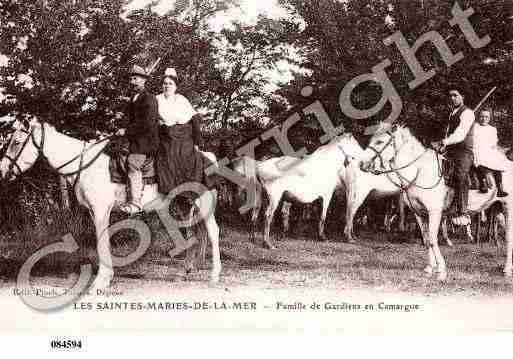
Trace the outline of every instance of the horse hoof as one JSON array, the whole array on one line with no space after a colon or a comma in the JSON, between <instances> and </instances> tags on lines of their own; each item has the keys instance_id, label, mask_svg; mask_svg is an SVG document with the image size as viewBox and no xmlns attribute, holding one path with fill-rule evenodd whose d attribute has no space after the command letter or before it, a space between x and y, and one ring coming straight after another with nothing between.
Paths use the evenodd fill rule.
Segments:
<instances>
[{"instance_id":1,"label":"horse hoof","mask_svg":"<svg viewBox=\"0 0 513 359\"><path fill-rule=\"evenodd\" d=\"M263 246L265 249L274 250L276 249L276 247L272 245L272 244L267 241L264 241L263 244Z\"/></svg>"},{"instance_id":2,"label":"horse hoof","mask_svg":"<svg viewBox=\"0 0 513 359\"><path fill-rule=\"evenodd\" d=\"M447 280L447 272L445 271L441 271L443 272L438 272L437 275L437 281L443 282Z\"/></svg>"},{"instance_id":3,"label":"horse hoof","mask_svg":"<svg viewBox=\"0 0 513 359\"><path fill-rule=\"evenodd\" d=\"M211 275L210 279L210 283L213 284L215 284L219 282L220 276L219 274L215 275Z\"/></svg>"},{"instance_id":4,"label":"horse hoof","mask_svg":"<svg viewBox=\"0 0 513 359\"><path fill-rule=\"evenodd\" d=\"M353 244L357 242L356 239L356 237L352 237L351 235L351 237L347 236L346 242L349 243Z\"/></svg>"},{"instance_id":5,"label":"horse hoof","mask_svg":"<svg viewBox=\"0 0 513 359\"><path fill-rule=\"evenodd\" d=\"M96 278L91 286L90 290L94 291L108 288L110 285L112 280L112 276L97 276L97 278Z\"/></svg>"},{"instance_id":6,"label":"horse hoof","mask_svg":"<svg viewBox=\"0 0 513 359\"><path fill-rule=\"evenodd\" d=\"M423 270L426 276L427 277L431 277L433 273L433 269L430 265L426 266Z\"/></svg>"}]
</instances>

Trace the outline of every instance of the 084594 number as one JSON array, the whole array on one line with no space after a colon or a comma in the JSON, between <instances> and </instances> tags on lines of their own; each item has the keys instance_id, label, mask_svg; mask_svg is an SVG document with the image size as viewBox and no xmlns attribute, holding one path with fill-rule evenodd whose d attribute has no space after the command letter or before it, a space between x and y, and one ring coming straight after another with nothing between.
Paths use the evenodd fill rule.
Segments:
<instances>
[{"instance_id":1,"label":"084594 number","mask_svg":"<svg viewBox=\"0 0 513 359\"><path fill-rule=\"evenodd\" d=\"M51 340L50 345L52 349L81 349L82 347L82 341L80 340Z\"/></svg>"}]
</instances>

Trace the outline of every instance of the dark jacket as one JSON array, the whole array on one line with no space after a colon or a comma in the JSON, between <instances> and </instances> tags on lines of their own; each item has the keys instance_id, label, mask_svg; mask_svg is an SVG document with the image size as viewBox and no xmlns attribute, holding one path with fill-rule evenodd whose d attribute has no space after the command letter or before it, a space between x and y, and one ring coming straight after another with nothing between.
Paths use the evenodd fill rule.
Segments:
<instances>
[{"instance_id":1,"label":"dark jacket","mask_svg":"<svg viewBox=\"0 0 513 359\"><path fill-rule=\"evenodd\" d=\"M143 154L152 155L156 153L159 143L159 127L158 118L159 118L157 101L155 96L147 92L142 92L137 98L135 102L130 102L127 111L129 122L126 131L126 136L130 144L129 149L130 153L137 154Z\"/></svg>"}]
</instances>

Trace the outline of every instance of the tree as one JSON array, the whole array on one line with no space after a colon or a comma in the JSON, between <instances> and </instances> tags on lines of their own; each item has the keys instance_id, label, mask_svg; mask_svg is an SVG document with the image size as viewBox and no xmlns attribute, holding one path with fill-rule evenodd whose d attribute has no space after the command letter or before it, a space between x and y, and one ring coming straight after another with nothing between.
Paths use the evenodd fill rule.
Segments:
<instances>
[{"instance_id":1,"label":"tree","mask_svg":"<svg viewBox=\"0 0 513 359\"><path fill-rule=\"evenodd\" d=\"M302 65L312 71L312 76L298 76L292 84L281 92L294 106L302 107L315 99L321 100L332 119L342 118L348 128L361 128L384 118L389 114L387 108L372 119L355 121L342 115L338 105L338 95L346 83L357 75L370 72L371 67L388 58L393 64L386 69L403 102L403 109L400 120L407 123L421 137L437 136L434 128L441 127L446 118L447 92L453 86L463 86L467 88L469 106L475 105L484 94L494 85L499 85L500 89L493 97L497 105L510 108L511 76L512 5L505 1L459 1L462 10L472 6L476 12L470 19L479 36L489 35L493 40L488 45L480 49L472 49L458 27L451 27L447 21L452 17L451 11L455 1L421 0L417 1L385 0L342 1L332 0L314 1L282 0L291 13L299 15L305 25L303 30L296 38L295 45L301 48L305 59ZM410 45L423 34L433 30L440 33L454 52L463 51L465 59L449 67L442 60L432 45L425 45L416 54L425 69L434 69L437 75L413 90L408 87L408 82L414 78L396 46L386 46L382 40L400 30ZM355 89L353 103L360 108L370 108L381 96L380 89L370 83ZM314 95L306 99L300 96L300 89L306 85L314 85Z\"/></svg>"}]
</instances>

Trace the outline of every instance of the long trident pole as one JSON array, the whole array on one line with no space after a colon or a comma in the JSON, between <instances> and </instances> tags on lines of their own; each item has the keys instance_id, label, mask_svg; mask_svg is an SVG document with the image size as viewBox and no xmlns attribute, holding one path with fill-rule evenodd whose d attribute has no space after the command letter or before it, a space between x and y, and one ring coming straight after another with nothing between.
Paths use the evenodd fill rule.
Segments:
<instances>
[{"instance_id":1,"label":"long trident pole","mask_svg":"<svg viewBox=\"0 0 513 359\"><path fill-rule=\"evenodd\" d=\"M477 112L479 109L484 103L491 95L497 88L497 86L494 86L483 98L478 104L474 107L473 112ZM448 125L446 129L445 138L447 138L448 137L449 125Z\"/></svg>"},{"instance_id":2,"label":"long trident pole","mask_svg":"<svg viewBox=\"0 0 513 359\"><path fill-rule=\"evenodd\" d=\"M473 110L476 113L483 104L497 88L497 86L494 86L484 97L475 107Z\"/></svg>"}]
</instances>

